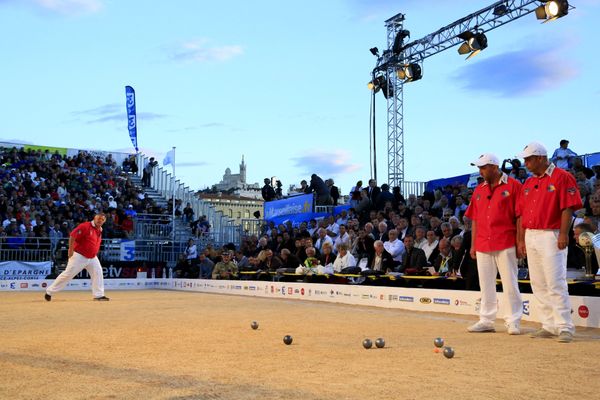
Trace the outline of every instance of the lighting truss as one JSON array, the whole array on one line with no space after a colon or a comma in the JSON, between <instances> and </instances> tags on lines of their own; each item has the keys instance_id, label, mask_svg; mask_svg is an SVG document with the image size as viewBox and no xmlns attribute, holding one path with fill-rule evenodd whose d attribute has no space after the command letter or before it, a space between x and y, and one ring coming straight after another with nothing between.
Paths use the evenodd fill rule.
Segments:
<instances>
[{"instance_id":1,"label":"lighting truss","mask_svg":"<svg viewBox=\"0 0 600 400\"><path fill-rule=\"evenodd\" d=\"M373 73L384 72L393 90L393 95L387 99L388 153L388 179L387 183L391 186L400 186L404 179L404 143L403 120L403 81L397 77L397 71L412 63L422 64L425 59L464 42L459 38L460 34L467 31L487 32L532 13L543 2L536 0L501 0L456 21L422 38L409 42L401 47L399 53L394 54L393 49L395 40L398 32L402 31L405 18L404 14L398 14L385 21L388 47L378 59Z\"/></svg>"}]
</instances>

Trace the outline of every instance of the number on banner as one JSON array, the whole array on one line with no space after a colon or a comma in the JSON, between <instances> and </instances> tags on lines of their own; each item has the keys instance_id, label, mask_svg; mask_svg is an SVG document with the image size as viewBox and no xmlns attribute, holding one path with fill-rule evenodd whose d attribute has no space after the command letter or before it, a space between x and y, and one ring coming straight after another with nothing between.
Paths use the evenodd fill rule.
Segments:
<instances>
[{"instance_id":1,"label":"number on banner","mask_svg":"<svg viewBox=\"0 0 600 400\"><path fill-rule=\"evenodd\" d=\"M135 240L122 240L121 243L120 261L135 261Z\"/></svg>"}]
</instances>

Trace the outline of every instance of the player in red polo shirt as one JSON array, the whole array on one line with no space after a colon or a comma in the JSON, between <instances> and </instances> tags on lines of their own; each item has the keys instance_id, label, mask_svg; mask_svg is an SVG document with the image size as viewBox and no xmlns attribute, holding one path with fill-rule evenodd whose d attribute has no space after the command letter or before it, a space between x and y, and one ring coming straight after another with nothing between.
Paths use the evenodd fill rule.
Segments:
<instances>
[{"instance_id":1,"label":"player in red polo shirt","mask_svg":"<svg viewBox=\"0 0 600 400\"><path fill-rule=\"evenodd\" d=\"M524 184L520 201L521 221L524 233L524 244L519 241L520 250L527 255L532 291L539 303L542 327L530 335L535 338L546 338L558 335L558 341L565 343L572 342L574 330L571 314L571 307L566 278L566 269L568 234L574 212L582 207L582 202L575 179L572 175L556 166L548 161L546 148L541 143L533 142L526 146L518 157L524 158L526 168L533 174Z\"/></svg>"},{"instance_id":2,"label":"player in red polo shirt","mask_svg":"<svg viewBox=\"0 0 600 400\"><path fill-rule=\"evenodd\" d=\"M101 265L97 257L102 238L102 226L107 219L104 213L98 212L94 217L93 221L87 222L80 224L71 232L69 240L68 258L68 263L66 268L46 290L45 300L51 301L51 297L54 293L63 289L67 284L72 279L85 268L91 276L91 283L94 300L103 301L110 300L104 294L103 273Z\"/></svg>"},{"instance_id":3,"label":"player in red polo shirt","mask_svg":"<svg viewBox=\"0 0 600 400\"><path fill-rule=\"evenodd\" d=\"M517 262L516 245L518 220L520 215L517 206L521 190L521 184L500 170L498 158L494 154L486 153L471 164L478 167L484 181L476 187L465 216L472 220L472 242L470 254L477 262L481 293L480 320L466 329L470 332L495 332L494 324L498 308L496 290L496 278L498 270L501 277L504 297L511 311L505 317L507 332L512 335L520 335L520 322L522 315L522 301L517 282Z\"/></svg>"}]
</instances>

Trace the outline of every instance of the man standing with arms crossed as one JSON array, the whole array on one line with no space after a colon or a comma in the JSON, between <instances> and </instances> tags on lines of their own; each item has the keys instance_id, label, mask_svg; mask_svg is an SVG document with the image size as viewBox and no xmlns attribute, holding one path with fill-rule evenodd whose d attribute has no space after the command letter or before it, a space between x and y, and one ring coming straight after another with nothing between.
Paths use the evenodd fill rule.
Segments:
<instances>
[{"instance_id":1,"label":"man standing with arms crossed","mask_svg":"<svg viewBox=\"0 0 600 400\"><path fill-rule=\"evenodd\" d=\"M484 182L476 187L465 216L472 220L472 228L470 256L477 261L481 293L480 320L466 329L470 332L495 332L494 324L498 308L496 289L496 274L500 272L504 296L510 311L505 318L508 335L520 335L520 322L522 315L522 301L517 282L517 256L516 252L517 232L520 214L517 207L522 185L499 169L499 159L491 153L485 153L471 164L478 167Z\"/></svg>"},{"instance_id":2,"label":"man standing with arms crossed","mask_svg":"<svg viewBox=\"0 0 600 400\"><path fill-rule=\"evenodd\" d=\"M53 294L63 289L67 284L71 280L83 269L87 269L91 279L91 283L94 300L101 301L109 301L108 297L104 296L103 273L102 268L97 256L100 246L102 238L102 226L106 220L105 214L101 212L97 212L92 221L79 224L71 233L69 238L68 263L66 268L46 290L45 301L51 301Z\"/></svg>"},{"instance_id":3,"label":"man standing with arms crossed","mask_svg":"<svg viewBox=\"0 0 600 400\"><path fill-rule=\"evenodd\" d=\"M558 342L567 343L573 341L574 327L571 315L571 307L566 278L566 268L568 235L573 213L583 206L575 179L572 175L549 162L546 148L540 143L530 142L518 156L524 159L526 167L533 175L524 182L520 204L524 243L519 242L520 250L527 255L532 292L540 304L542 327L530 335L534 338L549 338L558 335Z\"/></svg>"}]
</instances>

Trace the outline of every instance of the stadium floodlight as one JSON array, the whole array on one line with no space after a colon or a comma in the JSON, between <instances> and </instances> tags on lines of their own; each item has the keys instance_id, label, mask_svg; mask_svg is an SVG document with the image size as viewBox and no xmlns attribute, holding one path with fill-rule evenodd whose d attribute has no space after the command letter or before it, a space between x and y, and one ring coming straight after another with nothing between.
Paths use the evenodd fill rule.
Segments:
<instances>
[{"instance_id":1,"label":"stadium floodlight","mask_svg":"<svg viewBox=\"0 0 600 400\"><path fill-rule=\"evenodd\" d=\"M377 57L379 57L379 51L377 47L372 47L374 48L370 48L370 50L371 54Z\"/></svg>"},{"instance_id":2,"label":"stadium floodlight","mask_svg":"<svg viewBox=\"0 0 600 400\"><path fill-rule=\"evenodd\" d=\"M497 16L502 16L507 14L508 12L508 8L506 4L503 4L496 6L493 11L493 14Z\"/></svg>"},{"instance_id":3,"label":"stadium floodlight","mask_svg":"<svg viewBox=\"0 0 600 400\"><path fill-rule=\"evenodd\" d=\"M470 31L466 31L458 35L459 38L465 40L458 49L458 53L462 55L469 54L467 60L474 56L484 49L488 47L487 38L483 32L478 32L474 33Z\"/></svg>"},{"instance_id":4,"label":"stadium floodlight","mask_svg":"<svg viewBox=\"0 0 600 400\"><path fill-rule=\"evenodd\" d=\"M373 80L368 83L368 88L376 93L383 89L382 92L385 98L393 97L393 86L389 85L387 80L384 75L377 75Z\"/></svg>"},{"instance_id":5,"label":"stadium floodlight","mask_svg":"<svg viewBox=\"0 0 600 400\"><path fill-rule=\"evenodd\" d=\"M567 0L552 0L543 2L546 3L541 5L535 9L536 19L544 20L543 23L551 21L564 16L568 14L569 5Z\"/></svg>"},{"instance_id":6,"label":"stadium floodlight","mask_svg":"<svg viewBox=\"0 0 600 400\"><path fill-rule=\"evenodd\" d=\"M422 78L422 70L419 64L412 63L406 65L400 69L397 70L397 77L405 82L410 82L418 80Z\"/></svg>"}]
</instances>

